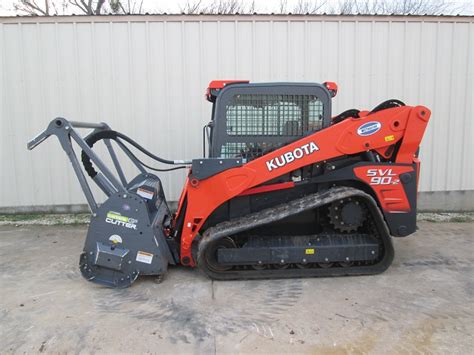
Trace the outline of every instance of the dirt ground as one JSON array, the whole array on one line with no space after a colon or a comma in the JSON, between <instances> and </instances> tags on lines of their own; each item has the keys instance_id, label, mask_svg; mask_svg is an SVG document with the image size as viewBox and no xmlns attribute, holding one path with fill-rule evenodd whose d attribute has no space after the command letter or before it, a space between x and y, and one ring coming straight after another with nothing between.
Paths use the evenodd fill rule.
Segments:
<instances>
[{"instance_id":1,"label":"dirt ground","mask_svg":"<svg viewBox=\"0 0 474 355\"><path fill-rule=\"evenodd\" d=\"M473 298L474 223L436 223L425 221L419 223L420 229L415 235L394 240L396 256L392 267L382 275L357 277L253 281L213 282L196 270L179 267L170 269L163 283L157 285L152 278L140 278L131 288L120 290L104 288L83 280L77 266L87 226L0 225L0 353L74 352L93 353L263 353L380 354L435 353L467 354L473 352L474 316Z\"/></svg>"}]
</instances>

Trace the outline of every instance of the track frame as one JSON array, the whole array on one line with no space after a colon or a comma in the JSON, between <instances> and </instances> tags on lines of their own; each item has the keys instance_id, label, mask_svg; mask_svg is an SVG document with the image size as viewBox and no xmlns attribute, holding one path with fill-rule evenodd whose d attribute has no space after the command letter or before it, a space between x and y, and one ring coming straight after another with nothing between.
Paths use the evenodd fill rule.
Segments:
<instances>
[{"instance_id":1,"label":"track frame","mask_svg":"<svg viewBox=\"0 0 474 355\"><path fill-rule=\"evenodd\" d=\"M230 221L223 222L207 230L199 240L196 258L198 267L211 278L217 280L254 279L279 278L308 277L363 275L377 274L386 270L392 262L394 257L394 250L389 231L378 206L372 196L360 190L354 188L341 186L332 188L320 193L313 194L270 208ZM317 208L338 200L351 197L357 197L364 200L373 219L378 236L382 242L383 252L377 264L362 266L332 268L284 269L244 270L234 270L219 272L213 271L207 267L206 256L207 249L215 242L223 238L260 226L271 223L307 210Z\"/></svg>"}]
</instances>

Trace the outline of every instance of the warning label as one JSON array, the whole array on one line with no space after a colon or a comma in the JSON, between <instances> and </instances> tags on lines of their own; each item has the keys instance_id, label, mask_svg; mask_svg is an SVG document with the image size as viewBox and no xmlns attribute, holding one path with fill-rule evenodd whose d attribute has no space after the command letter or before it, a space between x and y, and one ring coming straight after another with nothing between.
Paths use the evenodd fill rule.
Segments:
<instances>
[{"instance_id":1,"label":"warning label","mask_svg":"<svg viewBox=\"0 0 474 355\"><path fill-rule=\"evenodd\" d=\"M154 194L154 192L150 191L147 190L142 188L138 188L137 190L137 194L142 197L150 200L151 199L153 198Z\"/></svg>"},{"instance_id":2,"label":"warning label","mask_svg":"<svg viewBox=\"0 0 474 355\"><path fill-rule=\"evenodd\" d=\"M141 251L139 251L137 252L136 261L148 264L152 264L153 254L147 252Z\"/></svg>"}]
</instances>

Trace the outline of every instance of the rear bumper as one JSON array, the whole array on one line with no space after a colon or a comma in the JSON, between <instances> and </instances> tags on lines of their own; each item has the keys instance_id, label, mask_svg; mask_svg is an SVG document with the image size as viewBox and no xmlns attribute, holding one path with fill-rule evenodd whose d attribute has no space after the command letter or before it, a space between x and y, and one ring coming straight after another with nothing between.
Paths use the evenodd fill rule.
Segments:
<instances>
[{"instance_id":1,"label":"rear bumper","mask_svg":"<svg viewBox=\"0 0 474 355\"><path fill-rule=\"evenodd\" d=\"M401 212L387 211L383 210L383 213L390 231L390 234L395 237L404 237L416 232L417 228L416 224L417 206L417 193L418 171L418 165L413 163L414 171L405 173L400 176L400 182L402 185L410 207L409 211Z\"/></svg>"}]
</instances>

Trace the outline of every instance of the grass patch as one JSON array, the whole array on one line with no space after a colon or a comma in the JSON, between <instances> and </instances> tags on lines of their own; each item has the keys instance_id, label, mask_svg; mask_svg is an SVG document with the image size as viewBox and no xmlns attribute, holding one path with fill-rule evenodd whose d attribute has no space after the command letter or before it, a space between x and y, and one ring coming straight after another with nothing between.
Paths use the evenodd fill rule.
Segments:
<instances>
[{"instance_id":1,"label":"grass patch","mask_svg":"<svg viewBox=\"0 0 474 355\"><path fill-rule=\"evenodd\" d=\"M419 213L417 217L417 221L422 221L434 223L470 223L474 222L474 212L463 212L459 213L449 212L435 212L429 213L428 211L424 213Z\"/></svg>"},{"instance_id":2,"label":"grass patch","mask_svg":"<svg viewBox=\"0 0 474 355\"><path fill-rule=\"evenodd\" d=\"M465 223L472 222L473 220L471 217L467 216L455 216L450 219L449 222L456 223Z\"/></svg>"},{"instance_id":3,"label":"grass patch","mask_svg":"<svg viewBox=\"0 0 474 355\"><path fill-rule=\"evenodd\" d=\"M89 223L90 218L90 214L14 214L12 215L0 215L0 225L84 225Z\"/></svg>"},{"instance_id":4,"label":"grass patch","mask_svg":"<svg viewBox=\"0 0 474 355\"><path fill-rule=\"evenodd\" d=\"M24 221L28 221L35 220L39 218L45 218L43 217L47 215L31 214L15 214L11 215L0 215L0 222L10 221L11 222Z\"/></svg>"}]
</instances>

